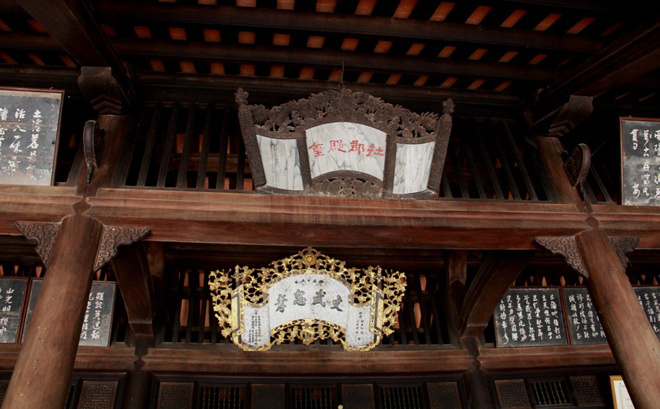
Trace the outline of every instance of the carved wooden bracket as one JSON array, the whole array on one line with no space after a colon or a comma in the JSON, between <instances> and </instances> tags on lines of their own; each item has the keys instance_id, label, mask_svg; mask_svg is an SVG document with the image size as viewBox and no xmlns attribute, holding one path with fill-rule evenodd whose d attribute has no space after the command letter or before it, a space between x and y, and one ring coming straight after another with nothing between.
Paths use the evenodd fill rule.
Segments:
<instances>
[{"instance_id":1,"label":"carved wooden bracket","mask_svg":"<svg viewBox=\"0 0 660 409\"><path fill-rule=\"evenodd\" d=\"M585 268L582 259L578 250L575 238L572 236L567 237L536 237L535 240L538 244L555 254L560 254L564 256L568 264L583 276L588 278L588 273Z\"/></svg>"},{"instance_id":2,"label":"carved wooden bracket","mask_svg":"<svg viewBox=\"0 0 660 409\"><path fill-rule=\"evenodd\" d=\"M580 143L573 150L572 155L564 162L564 169L573 187L581 186L586 180L590 168L591 160L591 153L589 148L586 144Z\"/></svg>"},{"instance_id":3,"label":"carved wooden bracket","mask_svg":"<svg viewBox=\"0 0 660 409\"><path fill-rule=\"evenodd\" d=\"M151 231L151 227L134 227L112 226L104 226L102 234L97 252L96 259L93 270L96 271L113 258L117 253L118 246L131 244L147 236Z\"/></svg>"},{"instance_id":4,"label":"carved wooden bracket","mask_svg":"<svg viewBox=\"0 0 660 409\"><path fill-rule=\"evenodd\" d=\"M564 256L567 263L581 275L588 278L588 272L587 272L577 246L576 239L572 236L566 237L536 237L535 240L538 244L555 254L560 254ZM634 250L637 246L639 242L639 237L610 237L611 244L618 256L624 268L628 265L629 261L627 253Z\"/></svg>"},{"instance_id":5,"label":"carved wooden bracket","mask_svg":"<svg viewBox=\"0 0 660 409\"><path fill-rule=\"evenodd\" d=\"M573 129L587 118L593 112L593 97L583 96L571 95L568 102L534 123L533 126L535 132L547 135L547 136L560 138L570 133ZM551 122L545 131L543 129L550 120Z\"/></svg>"},{"instance_id":6,"label":"carved wooden bracket","mask_svg":"<svg viewBox=\"0 0 660 409\"><path fill-rule=\"evenodd\" d=\"M90 184L93 171L98 168L103 154L104 146L104 141L105 131L99 128L97 122L93 120L89 120L85 124L83 132L83 144L86 169L86 182Z\"/></svg>"},{"instance_id":7,"label":"carved wooden bracket","mask_svg":"<svg viewBox=\"0 0 660 409\"><path fill-rule=\"evenodd\" d=\"M56 223L42 222L24 222L20 221L15 223L19 231L28 239L36 240L37 244L35 249L45 266L48 267L50 255L54 244L61 227L61 222Z\"/></svg>"},{"instance_id":8,"label":"carved wooden bracket","mask_svg":"<svg viewBox=\"0 0 660 409\"><path fill-rule=\"evenodd\" d=\"M85 66L81 68L81 74L78 79L78 84L83 94L97 112L102 115L119 115L130 106L133 92L131 89L124 90L114 76L111 67L89 67Z\"/></svg>"}]
</instances>

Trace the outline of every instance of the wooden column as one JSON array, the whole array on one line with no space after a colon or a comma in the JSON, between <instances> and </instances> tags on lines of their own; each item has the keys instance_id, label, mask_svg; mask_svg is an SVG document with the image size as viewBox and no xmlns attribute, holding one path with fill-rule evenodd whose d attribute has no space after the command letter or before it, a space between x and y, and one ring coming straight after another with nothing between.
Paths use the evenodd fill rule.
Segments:
<instances>
[{"instance_id":1,"label":"wooden column","mask_svg":"<svg viewBox=\"0 0 660 409\"><path fill-rule=\"evenodd\" d=\"M589 292L599 314L600 321L606 334L609 345L621 369L624 380L637 409L660 408L660 343L641 307L618 256L611 244L609 239L601 229L591 229L575 235L575 240L585 268L589 275Z\"/></svg>"},{"instance_id":2,"label":"wooden column","mask_svg":"<svg viewBox=\"0 0 660 409\"><path fill-rule=\"evenodd\" d=\"M102 224L95 219L81 215L72 215L64 218L51 255L48 270L37 302L32 317L29 330L19 356L2 406L3 409L46 408L62 409L65 405L89 292L92 281L92 268L95 262L97 249L103 228Z\"/></svg>"}]
</instances>

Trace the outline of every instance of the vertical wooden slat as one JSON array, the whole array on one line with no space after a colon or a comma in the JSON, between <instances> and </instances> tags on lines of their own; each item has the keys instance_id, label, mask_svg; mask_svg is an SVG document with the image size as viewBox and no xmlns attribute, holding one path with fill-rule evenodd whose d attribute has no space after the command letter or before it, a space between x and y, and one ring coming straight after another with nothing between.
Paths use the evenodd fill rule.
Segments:
<instances>
[{"instance_id":1,"label":"vertical wooden slat","mask_svg":"<svg viewBox=\"0 0 660 409\"><path fill-rule=\"evenodd\" d=\"M457 158L450 158L448 154L447 160L451 160L452 166L455 171L456 178L460 188L462 196L465 200L470 198L469 190L465 183L463 176L463 167L461 161L460 153Z\"/></svg>"},{"instance_id":2,"label":"vertical wooden slat","mask_svg":"<svg viewBox=\"0 0 660 409\"><path fill-rule=\"evenodd\" d=\"M228 144L229 140L227 131L228 125L228 109L225 108L223 115L221 130L220 135L219 151L218 166L216 188L218 190L224 189L224 184L226 172L227 160L227 156Z\"/></svg>"},{"instance_id":3,"label":"vertical wooden slat","mask_svg":"<svg viewBox=\"0 0 660 409\"><path fill-rule=\"evenodd\" d=\"M431 333L429 325L430 321L425 301L425 296L422 289L419 273L415 277L416 286L416 290L419 296L417 297L420 308L421 321L424 332L424 338L426 344L431 344Z\"/></svg>"},{"instance_id":4,"label":"vertical wooden slat","mask_svg":"<svg viewBox=\"0 0 660 409\"><path fill-rule=\"evenodd\" d=\"M190 270L188 273L188 313L186 327L186 343L191 343L194 324L196 322L195 318L198 318L198 309L199 311L197 291L198 285L198 272L195 270Z\"/></svg>"},{"instance_id":5,"label":"vertical wooden slat","mask_svg":"<svg viewBox=\"0 0 660 409\"><path fill-rule=\"evenodd\" d=\"M184 145L181 154L176 188L184 188L187 181L187 173L189 160L190 156L191 142L195 124L195 117L197 108L195 103L189 109L186 127Z\"/></svg>"},{"instance_id":6,"label":"vertical wooden slat","mask_svg":"<svg viewBox=\"0 0 660 409\"><path fill-rule=\"evenodd\" d=\"M483 135L479 127L475 122L474 127L483 160L484 165L490 178L493 188L497 197L497 199L501 200L505 199L492 161L484 140Z\"/></svg>"},{"instance_id":7,"label":"vertical wooden slat","mask_svg":"<svg viewBox=\"0 0 660 409\"><path fill-rule=\"evenodd\" d=\"M246 153L245 147L242 139L240 139L238 161L236 177L236 190L244 190L245 167Z\"/></svg>"},{"instance_id":8,"label":"vertical wooden slat","mask_svg":"<svg viewBox=\"0 0 660 409\"><path fill-rule=\"evenodd\" d=\"M158 175L157 184L158 187L164 187L166 182L167 175L173 142L176 133L177 123L179 111L179 107L175 105L172 111L167 131L166 138L161 156L160 166Z\"/></svg>"},{"instance_id":9,"label":"vertical wooden slat","mask_svg":"<svg viewBox=\"0 0 660 409\"><path fill-rule=\"evenodd\" d=\"M410 319L411 319L411 331L413 340L415 345L419 345L419 338L416 320L414 308L414 304L411 299L411 301L406 302L406 306L408 310Z\"/></svg>"},{"instance_id":10,"label":"vertical wooden slat","mask_svg":"<svg viewBox=\"0 0 660 409\"><path fill-rule=\"evenodd\" d=\"M599 167L597 166L592 166L591 169L591 174L596 182L598 186L600 191L603 195L606 202L613 203L613 201L607 189L607 188L603 182L599 172L597 168Z\"/></svg>"},{"instance_id":11,"label":"vertical wooden slat","mask_svg":"<svg viewBox=\"0 0 660 409\"><path fill-rule=\"evenodd\" d=\"M495 142L498 148L498 154L500 162L504 170L508 184L510 192L515 200L521 200L520 192L518 188L517 183L513 174L511 165L508 158L506 150L504 148L504 144L499 133L494 128L491 123L491 129L495 137Z\"/></svg>"},{"instance_id":12,"label":"vertical wooden slat","mask_svg":"<svg viewBox=\"0 0 660 409\"><path fill-rule=\"evenodd\" d=\"M178 271L180 275L179 277L177 291L177 300L175 312L174 316L173 331L172 338L171 342L177 343L179 338L180 324L181 310L183 302L183 290L186 276L187 272L183 269Z\"/></svg>"},{"instance_id":13,"label":"vertical wooden slat","mask_svg":"<svg viewBox=\"0 0 660 409\"><path fill-rule=\"evenodd\" d=\"M152 119L145 146L142 158L141 165L138 177L137 186L145 186L147 177L156 136L158 131L162 108L159 103L155 108L152 117Z\"/></svg>"},{"instance_id":14,"label":"vertical wooden slat","mask_svg":"<svg viewBox=\"0 0 660 409\"><path fill-rule=\"evenodd\" d=\"M442 333L442 325L444 317L440 314L437 303L437 295L435 291L430 295L431 309L434 318L433 323L433 328L436 333L438 344L444 344L444 341Z\"/></svg>"},{"instance_id":15,"label":"vertical wooden slat","mask_svg":"<svg viewBox=\"0 0 660 409\"><path fill-rule=\"evenodd\" d=\"M205 284L208 283L208 271L204 270L204 278L203 285L200 289L200 295L201 293L200 302L200 319L198 339L198 343L203 343L205 338L205 326L207 307L207 302L210 297L208 286Z\"/></svg>"},{"instance_id":16,"label":"vertical wooden slat","mask_svg":"<svg viewBox=\"0 0 660 409\"><path fill-rule=\"evenodd\" d=\"M203 136L202 146L200 154L199 166L196 187L197 191L205 188L204 184L206 176L206 172L208 163L208 156L210 144L210 128L212 116L213 109L213 105L211 104L207 107L205 122L203 132Z\"/></svg>"},{"instance_id":17,"label":"vertical wooden slat","mask_svg":"<svg viewBox=\"0 0 660 409\"><path fill-rule=\"evenodd\" d=\"M442 183L444 195L445 198L453 198L453 194L452 193L450 183L445 173L442 178Z\"/></svg>"},{"instance_id":18,"label":"vertical wooden slat","mask_svg":"<svg viewBox=\"0 0 660 409\"><path fill-rule=\"evenodd\" d=\"M119 161L116 167L111 184L114 187L118 187L125 186L126 184L129 171L134 160L136 142L141 131L145 125L147 115L146 114L146 109L143 109L140 114L137 126L125 131L133 134L132 137L125 138L125 144L123 148L123 154L119 156Z\"/></svg>"},{"instance_id":19,"label":"vertical wooden slat","mask_svg":"<svg viewBox=\"0 0 660 409\"><path fill-rule=\"evenodd\" d=\"M463 147L466 157L473 179L478 191L479 197L482 199L488 198L487 194L484 188L480 173L477 168L471 146L473 144L466 142L468 141L463 141Z\"/></svg>"},{"instance_id":20,"label":"vertical wooden slat","mask_svg":"<svg viewBox=\"0 0 660 409\"><path fill-rule=\"evenodd\" d=\"M503 127L505 131L505 138L508 143L508 147L511 152L513 152L515 160L518 164L518 168L522 174L529 195L532 201L538 201L538 198L526 167L521 156L520 155L514 140L513 136L509 127L506 121L502 121Z\"/></svg>"},{"instance_id":21,"label":"vertical wooden slat","mask_svg":"<svg viewBox=\"0 0 660 409\"><path fill-rule=\"evenodd\" d=\"M405 345L407 344L407 340L406 319L405 321L403 310L407 308L407 304L403 303L403 308L400 309L398 314L398 318L399 330L401 341L401 345Z\"/></svg>"}]
</instances>

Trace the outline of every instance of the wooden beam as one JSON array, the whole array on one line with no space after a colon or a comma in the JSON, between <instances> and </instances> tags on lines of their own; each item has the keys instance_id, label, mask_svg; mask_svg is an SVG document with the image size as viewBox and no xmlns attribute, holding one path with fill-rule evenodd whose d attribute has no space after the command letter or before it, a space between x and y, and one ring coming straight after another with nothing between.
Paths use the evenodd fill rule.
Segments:
<instances>
[{"instance_id":1,"label":"wooden beam","mask_svg":"<svg viewBox=\"0 0 660 409\"><path fill-rule=\"evenodd\" d=\"M102 230L102 224L91 218L79 215L73 215L64 219L53 249L46 277L34 310L27 335L16 364L2 407L3 409L32 407L47 408L64 407L69 389L72 372L89 292L92 284L92 270L96 257L97 248ZM40 388L34 388L38 383Z\"/></svg>"},{"instance_id":2,"label":"wooden beam","mask_svg":"<svg viewBox=\"0 0 660 409\"><path fill-rule=\"evenodd\" d=\"M660 51L657 46L660 41L660 23L656 22L651 24L641 21L637 29L633 32L606 48L596 57L562 77L540 94L540 106L550 111L567 99L569 95L598 96L614 88L631 82L642 76L660 68Z\"/></svg>"},{"instance_id":3,"label":"wooden beam","mask_svg":"<svg viewBox=\"0 0 660 409\"><path fill-rule=\"evenodd\" d=\"M384 54L370 54L337 50L260 46L246 46L218 43L186 42L176 42L160 40L137 41L118 38L114 43L118 53L125 57L137 57L200 61L215 61L257 64L281 64L341 69L343 67L347 70L366 70L378 72L393 72L436 75L458 75L485 78L510 79L541 82L553 81L556 77L556 71L503 63L465 60L461 61L415 56L396 56Z\"/></svg>"},{"instance_id":4,"label":"wooden beam","mask_svg":"<svg viewBox=\"0 0 660 409\"><path fill-rule=\"evenodd\" d=\"M461 309L465 295L466 290L465 285L467 278L467 251L463 250L454 250L445 252L445 270L447 281L445 285L447 294L444 298L450 338L452 344L457 345L460 343L459 336Z\"/></svg>"},{"instance_id":5,"label":"wooden beam","mask_svg":"<svg viewBox=\"0 0 660 409\"><path fill-rule=\"evenodd\" d=\"M329 34L349 34L353 36L361 36L392 39L408 39L419 41L461 42L485 45L498 45L510 47L530 48L570 52L593 53L602 48L601 42L578 36L553 34L548 32L470 25L460 23L440 22L383 17L320 13L269 9L263 8L246 8L226 6L207 6L178 4L153 4L121 3L105 1L95 3L95 7L104 22L112 23L128 21L135 24L165 23L172 24L185 24L248 28L258 29L263 28L287 31L300 31Z\"/></svg>"},{"instance_id":6,"label":"wooden beam","mask_svg":"<svg viewBox=\"0 0 660 409\"><path fill-rule=\"evenodd\" d=\"M498 252L489 256L482 264L469 289L462 307L462 321L460 331L461 338L470 337L480 337L499 303L534 253L529 251L521 252Z\"/></svg>"},{"instance_id":7,"label":"wooden beam","mask_svg":"<svg viewBox=\"0 0 660 409\"><path fill-rule=\"evenodd\" d=\"M36 20L73 59L83 66L92 66L111 67L114 75L118 80L123 91L128 96L128 83L131 76L123 62L117 56L111 43L93 16L86 1L58 0L16 0L16 2Z\"/></svg>"},{"instance_id":8,"label":"wooden beam","mask_svg":"<svg viewBox=\"0 0 660 409\"><path fill-rule=\"evenodd\" d=\"M575 236L577 247L589 277L588 284L589 292L615 358L622 371L622 375L636 408L656 408L660 399L660 381L655 374L660 373L660 343L639 302L617 254L603 230L597 228L582 232Z\"/></svg>"},{"instance_id":9,"label":"wooden beam","mask_svg":"<svg viewBox=\"0 0 660 409\"><path fill-rule=\"evenodd\" d=\"M119 248L117 254L110 263L117 278L117 282L123 298L131 331L132 343L134 344L136 338L144 338L148 346L153 346L155 339L154 319L155 315L153 287L144 243L138 243L131 246L124 246Z\"/></svg>"}]
</instances>

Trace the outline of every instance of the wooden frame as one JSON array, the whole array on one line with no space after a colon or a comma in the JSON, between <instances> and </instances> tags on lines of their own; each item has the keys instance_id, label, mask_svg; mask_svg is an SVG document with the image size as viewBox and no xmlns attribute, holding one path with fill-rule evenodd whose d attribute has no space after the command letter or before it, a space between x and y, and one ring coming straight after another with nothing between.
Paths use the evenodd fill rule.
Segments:
<instances>
[{"instance_id":1,"label":"wooden frame","mask_svg":"<svg viewBox=\"0 0 660 409\"><path fill-rule=\"evenodd\" d=\"M430 198L438 195L451 128L452 101L445 101L443 115L439 117L433 113L416 114L399 106L394 106L363 92L353 92L347 89L326 91L268 109L261 105L247 105L247 93L240 88L235 95L239 108L239 119L256 189L267 193L294 195L322 195L351 197Z\"/></svg>"},{"instance_id":2,"label":"wooden frame","mask_svg":"<svg viewBox=\"0 0 660 409\"><path fill-rule=\"evenodd\" d=\"M660 163L660 119L656 118L620 117L621 171L622 205L638 205L655 206L660 205L660 174L657 170Z\"/></svg>"},{"instance_id":3,"label":"wooden frame","mask_svg":"<svg viewBox=\"0 0 660 409\"><path fill-rule=\"evenodd\" d=\"M52 185L54 181L55 166L59 141L59 131L63 105L64 91L43 89L1 88L0 93L0 184L37 185Z\"/></svg>"},{"instance_id":4,"label":"wooden frame","mask_svg":"<svg viewBox=\"0 0 660 409\"><path fill-rule=\"evenodd\" d=\"M614 409L634 409L634 406L629 394L626 386L622 377L623 376L613 375L610 378L610 383L612 390L613 405Z\"/></svg>"}]
</instances>

